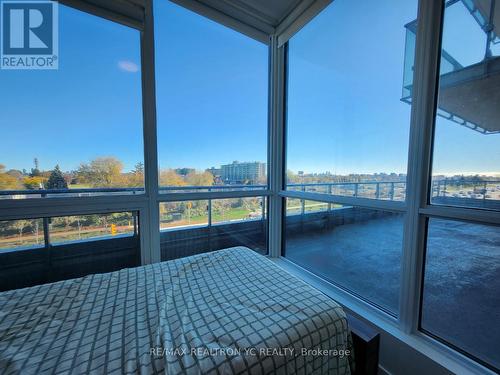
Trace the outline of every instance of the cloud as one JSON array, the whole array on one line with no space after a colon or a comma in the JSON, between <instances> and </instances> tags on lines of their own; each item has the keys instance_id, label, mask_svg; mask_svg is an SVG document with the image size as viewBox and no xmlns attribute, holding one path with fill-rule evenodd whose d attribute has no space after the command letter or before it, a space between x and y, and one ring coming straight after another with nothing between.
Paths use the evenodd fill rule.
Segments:
<instances>
[{"instance_id":1,"label":"cloud","mask_svg":"<svg viewBox=\"0 0 500 375\"><path fill-rule=\"evenodd\" d=\"M126 72L131 73L135 73L139 71L139 66L135 63L131 61L126 60L122 60L118 62L118 68L123 71Z\"/></svg>"}]
</instances>

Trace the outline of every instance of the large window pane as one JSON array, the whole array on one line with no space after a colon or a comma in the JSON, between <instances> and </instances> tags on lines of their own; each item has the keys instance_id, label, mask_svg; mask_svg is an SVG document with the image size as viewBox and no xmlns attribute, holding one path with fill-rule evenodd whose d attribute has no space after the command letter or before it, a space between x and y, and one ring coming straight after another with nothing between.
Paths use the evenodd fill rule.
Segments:
<instances>
[{"instance_id":1,"label":"large window pane","mask_svg":"<svg viewBox=\"0 0 500 375\"><path fill-rule=\"evenodd\" d=\"M287 199L287 212L285 232L285 256L299 265L381 307L397 316L398 309L401 253L404 215L402 214L364 208L334 204L328 210L328 204L316 203L321 205L320 211L308 201L303 202L305 209L301 214L297 207L298 199ZM308 211L308 207L315 208Z\"/></svg>"},{"instance_id":2,"label":"large window pane","mask_svg":"<svg viewBox=\"0 0 500 375\"><path fill-rule=\"evenodd\" d=\"M440 219L429 219L421 323L421 327L426 331L493 366L500 369L500 297L500 227Z\"/></svg>"},{"instance_id":3,"label":"large window pane","mask_svg":"<svg viewBox=\"0 0 500 375\"><path fill-rule=\"evenodd\" d=\"M158 132L159 182L163 192L185 190L190 186L202 186L245 185L265 185L267 181L267 127L268 47L263 44L183 8L168 1L156 1L155 5L156 71Z\"/></svg>"},{"instance_id":4,"label":"large window pane","mask_svg":"<svg viewBox=\"0 0 500 375\"><path fill-rule=\"evenodd\" d=\"M44 246L43 224L41 219L25 219L27 220L22 220L0 221L0 251L25 249Z\"/></svg>"},{"instance_id":5,"label":"large window pane","mask_svg":"<svg viewBox=\"0 0 500 375\"><path fill-rule=\"evenodd\" d=\"M242 198L199 200L160 203L160 225L161 259L168 260L222 249L235 246L246 246L262 254L267 254L267 219L266 200L263 196Z\"/></svg>"},{"instance_id":6,"label":"large window pane","mask_svg":"<svg viewBox=\"0 0 500 375\"><path fill-rule=\"evenodd\" d=\"M108 238L118 238L137 234L137 226L138 222L136 213L126 212L121 213L103 214L76 216L54 217L49 220L49 236L51 244L59 244L93 240L100 240Z\"/></svg>"},{"instance_id":7,"label":"large window pane","mask_svg":"<svg viewBox=\"0 0 500 375\"><path fill-rule=\"evenodd\" d=\"M290 40L288 52L287 175L288 188L293 190L305 186L304 190L320 193L390 200L404 200L409 131L410 106L400 99L402 88L412 84L411 52L413 40L406 37L405 24L416 19L417 1L358 1L336 0ZM405 65L410 67L403 76L402 72ZM407 42L409 51L405 58L405 46ZM353 27L353 25L368 25L364 27Z\"/></svg>"},{"instance_id":8,"label":"large window pane","mask_svg":"<svg viewBox=\"0 0 500 375\"><path fill-rule=\"evenodd\" d=\"M176 230L185 228L208 225L208 200L198 200L196 201L168 202L160 203L160 230Z\"/></svg>"},{"instance_id":9,"label":"large window pane","mask_svg":"<svg viewBox=\"0 0 500 375\"><path fill-rule=\"evenodd\" d=\"M20 198L86 194L81 191L105 188L110 192L125 188L143 188L143 142L140 58L140 31L64 6L59 4L59 69L47 71L41 70L0 70L0 139L0 198ZM21 190L8 194L6 190Z\"/></svg>"},{"instance_id":10,"label":"large window pane","mask_svg":"<svg viewBox=\"0 0 500 375\"><path fill-rule=\"evenodd\" d=\"M109 272L140 265L139 212L113 212L68 216L37 218L28 218L20 220L0 221L0 291L14 289L79 277L91 274Z\"/></svg>"},{"instance_id":11,"label":"large window pane","mask_svg":"<svg viewBox=\"0 0 500 375\"><path fill-rule=\"evenodd\" d=\"M500 97L500 59L496 45L497 38L499 6L495 7L490 19L491 0L482 2L472 1L449 2L445 9L438 103L435 129L432 174L432 188L431 203L435 204L496 209L500 209ZM486 22L492 25L492 31L488 33L489 26L485 27Z\"/></svg>"}]
</instances>

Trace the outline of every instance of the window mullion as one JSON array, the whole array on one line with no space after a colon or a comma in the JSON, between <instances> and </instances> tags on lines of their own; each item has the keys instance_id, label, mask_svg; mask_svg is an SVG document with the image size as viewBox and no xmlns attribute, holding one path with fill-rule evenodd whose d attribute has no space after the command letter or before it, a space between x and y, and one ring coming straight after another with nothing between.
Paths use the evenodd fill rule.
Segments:
<instances>
[{"instance_id":1,"label":"window mullion","mask_svg":"<svg viewBox=\"0 0 500 375\"><path fill-rule=\"evenodd\" d=\"M417 331L421 288L421 280L424 262L425 222L425 217L419 214L419 209L427 203L433 128L437 88L436 82L439 68L439 56L442 12L443 5L441 1L429 0L419 0L418 20L414 66L413 87L407 181L407 211L403 241L403 254L401 268L400 311L400 326L406 333Z\"/></svg>"},{"instance_id":2,"label":"window mullion","mask_svg":"<svg viewBox=\"0 0 500 375\"><path fill-rule=\"evenodd\" d=\"M159 262L160 257L159 219L158 196L158 173L156 115L155 76L154 51L154 28L152 2L148 0L145 7L145 16L144 31L142 32L141 47L141 59L143 91L144 146L145 191L148 198L148 203L143 220L142 228L144 228L141 234L142 240L141 256L143 264Z\"/></svg>"},{"instance_id":3,"label":"window mullion","mask_svg":"<svg viewBox=\"0 0 500 375\"><path fill-rule=\"evenodd\" d=\"M269 78L269 129L268 133L269 153L269 183L271 194L269 198L269 253L271 257L279 257L281 253L283 206L283 202L282 198L279 194L283 188L284 168L284 104L286 92L285 91L285 46L278 47L277 35L271 37L270 49Z\"/></svg>"}]
</instances>

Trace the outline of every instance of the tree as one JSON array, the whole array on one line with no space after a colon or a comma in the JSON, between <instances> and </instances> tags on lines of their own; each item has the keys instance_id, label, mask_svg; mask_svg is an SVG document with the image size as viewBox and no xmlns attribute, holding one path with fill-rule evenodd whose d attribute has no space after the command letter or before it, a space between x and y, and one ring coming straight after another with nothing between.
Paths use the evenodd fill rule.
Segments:
<instances>
[{"instance_id":1,"label":"tree","mask_svg":"<svg viewBox=\"0 0 500 375\"><path fill-rule=\"evenodd\" d=\"M144 174L144 164L141 162L139 162L135 164L134 169L132 172L132 173L137 174Z\"/></svg>"},{"instance_id":2,"label":"tree","mask_svg":"<svg viewBox=\"0 0 500 375\"><path fill-rule=\"evenodd\" d=\"M144 166L142 162L138 162L134 167L134 170L130 171L132 172L127 175L127 180L126 185L132 187L139 187L144 186Z\"/></svg>"},{"instance_id":3,"label":"tree","mask_svg":"<svg viewBox=\"0 0 500 375\"><path fill-rule=\"evenodd\" d=\"M38 177L40 176L39 163L38 158L35 157L34 160L34 165L35 167L31 169L30 177Z\"/></svg>"},{"instance_id":4,"label":"tree","mask_svg":"<svg viewBox=\"0 0 500 375\"><path fill-rule=\"evenodd\" d=\"M7 173L5 173L5 166L2 164L0 164L0 190L11 190L16 189L20 187L19 180L11 175Z\"/></svg>"},{"instance_id":5,"label":"tree","mask_svg":"<svg viewBox=\"0 0 500 375\"><path fill-rule=\"evenodd\" d=\"M47 182L46 187L48 189L68 189L68 186L66 181L60 169L59 165L56 165L49 178Z\"/></svg>"},{"instance_id":6,"label":"tree","mask_svg":"<svg viewBox=\"0 0 500 375\"><path fill-rule=\"evenodd\" d=\"M226 215L229 211L231 208L231 201L227 199L219 199L212 202L212 209L215 215L218 215L222 221L226 221Z\"/></svg>"},{"instance_id":7,"label":"tree","mask_svg":"<svg viewBox=\"0 0 500 375\"><path fill-rule=\"evenodd\" d=\"M78 178L82 182L87 183L94 187L106 187L119 186L123 184L123 177L121 173L123 168L123 163L114 157L101 157L93 160L87 164L81 164L77 171Z\"/></svg>"},{"instance_id":8,"label":"tree","mask_svg":"<svg viewBox=\"0 0 500 375\"><path fill-rule=\"evenodd\" d=\"M192 186L210 186L214 184L214 179L213 175L209 172L208 171L202 172L200 173L195 171L190 173L186 176L186 181L187 185Z\"/></svg>"},{"instance_id":9,"label":"tree","mask_svg":"<svg viewBox=\"0 0 500 375\"><path fill-rule=\"evenodd\" d=\"M170 169L165 169L160 171L160 185L163 186L185 186L186 184L183 178L177 174L174 170Z\"/></svg>"},{"instance_id":10,"label":"tree","mask_svg":"<svg viewBox=\"0 0 500 375\"><path fill-rule=\"evenodd\" d=\"M28 220L16 220L12 222L12 226L16 229L19 235L19 241L22 242L22 236L25 228L26 228L32 223Z\"/></svg>"},{"instance_id":11,"label":"tree","mask_svg":"<svg viewBox=\"0 0 500 375\"><path fill-rule=\"evenodd\" d=\"M44 184L46 181L46 179L42 177L34 176L36 177L26 177L23 179L23 183L26 188L27 189L31 190L42 189L44 188Z\"/></svg>"}]
</instances>

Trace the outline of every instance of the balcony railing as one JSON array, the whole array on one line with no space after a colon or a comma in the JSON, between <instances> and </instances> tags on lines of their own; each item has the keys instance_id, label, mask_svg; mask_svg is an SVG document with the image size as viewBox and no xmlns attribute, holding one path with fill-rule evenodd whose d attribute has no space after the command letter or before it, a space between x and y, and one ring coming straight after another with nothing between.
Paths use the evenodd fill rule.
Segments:
<instances>
[{"instance_id":1,"label":"balcony railing","mask_svg":"<svg viewBox=\"0 0 500 375\"><path fill-rule=\"evenodd\" d=\"M113 187L111 188L78 188L74 189L70 188L66 189L28 189L6 190L0 190L0 199L13 198L33 197L40 198L65 197L69 196L76 197L83 197L100 195L119 194L144 194L144 188L140 187ZM240 191L263 190L268 187L265 185L208 185L204 186L159 186L160 193L207 191L211 192L216 191L230 191L235 190Z\"/></svg>"},{"instance_id":2,"label":"balcony railing","mask_svg":"<svg viewBox=\"0 0 500 375\"><path fill-rule=\"evenodd\" d=\"M361 181L351 182L291 183L287 184L287 189L295 191L314 192L336 195L379 199L404 201L406 192L406 181ZM458 179L445 178L432 180L432 198L458 198L476 200L500 200L500 179L491 179L487 180L466 178ZM47 198L72 196L73 197L81 197L114 194L142 194L145 188L126 188L114 187L111 188L49 189L23 190L0 190L0 199L15 198ZM207 185L205 186L161 186L159 189L161 193L195 192L238 191L252 191L265 190L267 185Z\"/></svg>"}]
</instances>

